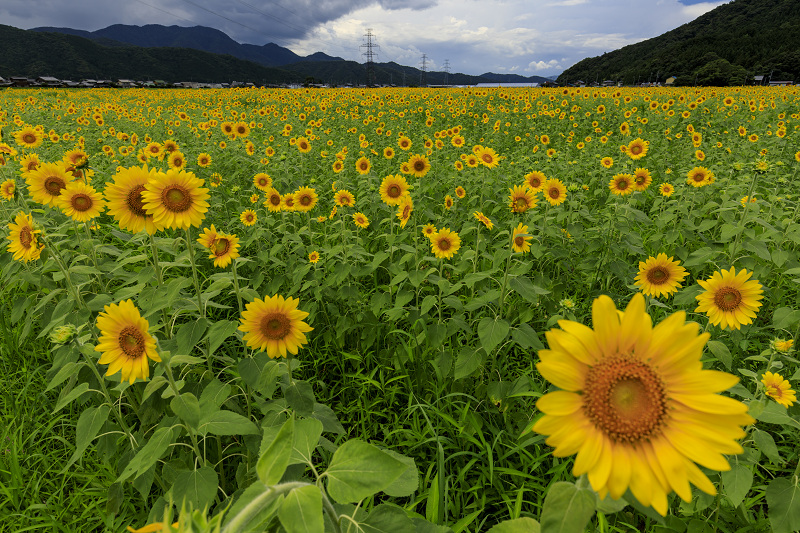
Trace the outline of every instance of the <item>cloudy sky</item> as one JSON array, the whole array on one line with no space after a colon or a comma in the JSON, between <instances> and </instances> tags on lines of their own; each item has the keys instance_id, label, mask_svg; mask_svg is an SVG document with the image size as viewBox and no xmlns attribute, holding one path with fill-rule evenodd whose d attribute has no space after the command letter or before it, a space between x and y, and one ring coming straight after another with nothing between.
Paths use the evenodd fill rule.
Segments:
<instances>
[{"instance_id":1,"label":"cloudy sky","mask_svg":"<svg viewBox=\"0 0 800 533\"><path fill-rule=\"evenodd\" d=\"M420 68L425 54L427 70L444 70L446 60L450 71L476 75L489 72L547 76L555 75L584 58L598 55L666 32L694 19L727 1L673 0L1 0L0 5L0 23L24 29L42 26L68 27L92 31L114 24L155 24L189 26L201 25L220 29L238 42L261 45L272 41L303 56L319 51L352 60L362 61L367 30L371 28L379 62L389 61Z\"/></svg>"}]
</instances>

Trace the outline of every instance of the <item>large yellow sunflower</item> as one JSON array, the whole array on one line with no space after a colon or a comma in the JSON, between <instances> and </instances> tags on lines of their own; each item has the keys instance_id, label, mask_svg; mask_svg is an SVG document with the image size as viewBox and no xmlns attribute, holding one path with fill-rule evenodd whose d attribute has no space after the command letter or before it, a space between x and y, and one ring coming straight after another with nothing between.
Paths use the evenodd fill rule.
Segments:
<instances>
[{"instance_id":1,"label":"large yellow sunflower","mask_svg":"<svg viewBox=\"0 0 800 533\"><path fill-rule=\"evenodd\" d=\"M540 191L543 187L547 179L544 173L540 171L533 171L525 175L524 180L526 185L534 192Z\"/></svg>"},{"instance_id":2,"label":"large yellow sunflower","mask_svg":"<svg viewBox=\"0 0 800 533\"><path fill-rule=\"evenodd\" d=\"M711 184L715 181L714 173L703 167L695 167L690 171L688 172L687 179L687 184L697 187L702 187Z\"/></svg>"},{"instance_id":3,"label":"large yellow sunflower","mask_svg":"<svg viewBox=\"0 0 800 533\"><path fill-rule=\"evenodd\" d=\"M567 196L567 190L565 185L558 178L550 178L544 184L542 190L544 196L551 206L561 205L565 200Z\"/></svg>"},{"instance_id":4,"label":"large yellow sunflower","mask_svg":"<svg viewBox=\"0 0 800 533\"><path fill-rule=\"evenodd\" d=\"M633 140L628 144L625 152L631 159L636 160L640 159L646 155L648 151L649 143L648 141L645 141L639 138Z\"/></svg>"},{"instance_id":5,"label":"large yellow sunflower","mask_svg":"<svg viewBox=\"0 0 800 533\"><path fill-rule=\"evenodd\" d=\"M16 183L14 179L9 178L0 184L0 198L7 200L12 200L14 197L16 189Z\"/></svg>"},{"instance_id":6,"label":"large yellow sunflower","mask_svg":"<svg viewBox=\"0 0 800 533\"><path fill-rule=\"evenodd\" d=\"M98 216L105 208L105 204L102 193L98 192L91 186L82 181L78 180L69 183L62 191L60 196L56 199L56 205L68 216L79 222L85 222Z\"/></svg>"},{"instance_id":7,"label":"large yellow sunflower","mask_svg":"<svg viewBox=\"0 0 800 533\"><path fill-rule=\"evenodd\" d=\"M539 351L540 362L536 366L543 376L560 390L546 394L537 403L537 408L546 414L533 425L533 430L548 436L546 443L555 447L554 456L561 457L577 454L573 468L573 475L588 474L588 480L600 497L618 499L629 489L642 505L651 506L663 516L667 511L667 495L674 490L684 501L692 501L691 483L708 494L716 494L715 487L695 463L713 470L730 470L725 454L737 454L743 451L735 439L746 436L740 427L754 423L744 403L715 394L736 385L738 377L722 372L702 369L701 356L709 333L700 334L697 323L685 323L685 312L676 312L655 326L646 312L644 296L636 293L624 312L618 312L612 300L606 296L597 297L592 306L593 329L574 321L559 320L560 328L546 332L549 349Z\"/></svg>"},{"instance_id":8,"label":"large yellow sunflower","mask_svg":"<svg viewBox=\"0 0 800 533\"><path fill-rule=\"evenodd\" d=\"M350 207L354 206L355 200L353 194L349 190L343 189L335 192L334 199L336 204L341 207Z\"/></svg>"},{"instance_id":9,"label":"large yellow sunflower","mask_svg":"<svg viewBox=\"0 0 800 533\"><path fill-rule=\"evenodd\" d=\"M136 233L144 229L148 234L152 235L157 231L152 216L148 215L145 209L142 195L149 180L156 178L156 169L149 169L145 166L139 167L122 168L114 177L114 182L106 185L105 194L109 213L117 220L121 229Z\"/></svg>"},{"instance_id":10,"label":"large yellow sunflower","mask_svg":"<svg viewBox=\"0 0 800 533\"><path fill-rule=\"evenodd\" d=\"M148 357L157 362L162 361L156 351L156 341L148 332L149 325L147 320L141 317L140 312L130 299L116 304L106 305L103 312L99 313L97 320L97 326L100 330L100 336L94 349L102 354L98 362L109 366L105 375L110 376L121 370L121 380L132 383L138 378L146 381L149 376Z\"/></svg>"},{"instance_id":11,"label":"large yellow sunflower","mask_svg":"<svg viewBox=\"0 0 800 533\"><path fill-rule=\"evenodd\" d=\"M538 200L537 199L536 192L529 189L527 185L520 185L509 189L510 193L509 197L509 206L512 211L516 213L523 213L535 206Z\"/></svg>"},{"instance_id":12,"label":"large yellow sunflower","mask_svg":"<svg viewBox=\"0 0 800 533\"><path fill-rule=\"evenodd\" d=\"M202 188L203 180L196 177L194 173L170 168L166 173L158 173L148 181L142 194L144 210L153 217L153 222L158 230L168 228L187 229L191 226L199 227L209 207L207 200L210 196L207 188Z\"/></svg>"},{"instance_id":13,"label":"large yellow sunflower","mask_svg":"<svg viewBox=\"0 0 800 533\"><path fill-rule=\"evenodd\" d=\"M609 183L609 188L614 195L625 195L630 194L634 191L634 187L633 187L635 180L634 176L626 173L622 173L614 175Z\"/></svg>"},{"instance_id":14,"label":"large yellow sunflower","mask_svg":"<svg viewBox=\"0 0 800 533\"><path fill-rule=\"evenodd\" d=\"M673 257L668 257L663 253L659 253L656 258L650 257L644 262L639 262L639 271L635 279L635 285L640 286L643 293L649 296L668 296L676 292L680 287L682 282L688 274L685 268L679 265L680 261L673 261Z\"/></svg>"},{"instance_id":15,"label":"large yellow sunflower","mask_svg":"<svg viewBox=\"0 0 800 533\"><path fill-rule=\"evenodd\" d=\"M461 243L459 235L448 228L442 228L429 237L430 239L432 251L435 256L440 259L451 259L459 249Z\"/></svg>"},{"instance_id":16,"label":"large yellow sunflower","mask_svg":"<svg viewBox=\"0 0 800 533\"><path fill-rule=\"evenodd\" d=\"M212 259L215 267L225 268L236 258L240 256L238 252L239 246L239 238L234 234L230 234L218 233L209 247L210 254L208 258Z\"/></svg>"},{"instance_id":17,"label":"large yellow sunflower","mask_svg":"<svg viewBox=\"0 0 800 533\"><path fill-rule=\"evenodd\" d=\"M23 212L19 212L15 217L15 221L8 224L10 233L7 238L10 242L7 246L7 250L11 253L14 260L26 262L39 259L41 252L44 248L44 244L39 244L38 238L39 230L34 229L33 224L32 216Z\"/></svg>"},{"instance_id":18,"label":"large yellow sunflower","mask_svg":"<svg viewBox=\"0 0 800 533\"><path fill-rule=\"evenodd\" d=\"M513 230L512 237L512 243L511 245L514 252L523 253L529 252L531 248L530 242L534 236L528 234L528 226L521 223L519 223L517 227Z\"/></svg>"},{"instance_id":19,"label":"large yellow sunflower","mask_svg":"<svg viewBox=\"0 0 800 533\"><path fill-rule=\"evenodd\" d=\"M420 178L425 176L430 169L431 165L428 159L424 155L416 154L411 156L408 162L410 173L416 177Z\"/></svg>"},{"instance_id":20,"label":"large yellow sunflower","mask_svg":"<svg viewBox=\"0 0 800 533\"><path fill-rule=\"evenodd\" d=\"M287 352L297 354L300 347L308 342L304 333L314 329L302 320L310 314L296 308L300 300L277 295L263 300L257 298L252 302L247 304L242 314L239 330L245 332L243 339L250 348L266 351L269 358L286 357Z\"/></svg>"},{"instance_id":21,"label":"large yellow sunflower","mask_svg":"<svg viewBox=\"0 0 800 533\"><path fill-rule=\"evenodd\" d=\"M756 280L749 280L753 273L743 269L736 273L735 266L730 269L716 272L707 280L697 280L705 292L695 297L698 301L698 306L694 312L706 312L712 325L718 325L722 328L740 329L741 325L751 324L761 304L763 290L761 284Z\"/></svg>"},{"instance_id":22,"label":"large yellow sunflower","mask_svg":"<svg viewBox=\"0 0 800 533\"><path fill-rule=\"evenodd\" d=\"M400 201L408 192L409 186L404 176L397 174L399 175L389 175L384 178L379 189L381 200L389 206L394 206L399 205Z\"/></svg>"},{"instance_id":23,"label":"large yellow sunflower","mask_svg":"<svg viewBox=\"0 0 800 533\"><path fill-rule=\"evenodd\" d=\"M492 169L499 165L499 157L497 153L491 148L485 147L481 147L481 149L477 152L475 154L480 162L482 164L486 167Z\"/></svg>"},{"instance_id":24,"label":"large yellow sunflower","mask_svg":"<svg viewBox=\"0 0 800 533\"><path fill-rule=\"evenodd\" d=\"M314 189L306 186L302 186L294 194L294 204L295 210L302 212L307 212L314 208L318 201L318 196Z\"/></svg>"},{"instance_id":25,"label":"large yellow sunflower","mask_svg":"<svg viewBox=\"0 0 800 533\"><path fill-rule=\"evenodd\" d=\"M272 179L268 174L264 173L258 173L254 176L253 181L255 187L262 191L266 192L269 191L272 186Z\"/></svg>"},{"instance_id":26,"label":"large yellow sunflower","mask_svg":"<svg viewBox=\"0 0 800 533\"><path fill-rule=\"evenodd\" d=\"M44 135L39 132L34 128L29 126L27 126L14 134L15 141L19 145L29 149L35 148L41 145L43 141Z\"/></svg>"},{"instance_id":27,"label":"large yellow sunflower","mask_svg":"<svg viewBox=\"0 0 800 533\"><path fill-rule=\"evenodd\" d=\"M26 176L26 182L28 186L28 191L34 201L49 206L55 206L56 200L68 183L74 179L72 175L66 171L62 164L44 163Z\"/></svg>"}]
</instances>

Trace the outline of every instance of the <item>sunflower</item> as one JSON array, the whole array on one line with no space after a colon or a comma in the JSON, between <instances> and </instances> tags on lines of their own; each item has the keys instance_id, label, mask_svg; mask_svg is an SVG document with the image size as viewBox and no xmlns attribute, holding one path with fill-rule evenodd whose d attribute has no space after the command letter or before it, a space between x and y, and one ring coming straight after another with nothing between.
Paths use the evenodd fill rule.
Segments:
<instances>
[{"instance_id":1,"label":"sunflower","mask_svg":"<svg viewBox=\"0 0 800 533\"><path fill-rule=\"evenodd\" d=\"M144 229L151 235L155 233L156 229L152 216L148 215L144 207L142 194L148 181L156 178L156 169L149 169L145 165L141 167L121 168L114 177L114 182L106 185L104 193L107 201L108 212L117 220L121 229L136 233Z\"/></svg>"},{"instance_id":2,"label":"sunflower","mask_svg":"<svg viewBox=\"0 0 800 533\"><path fill-rule=\"evenodd\" d=\"M312 251L309 255L309 262L313 264L319 263L318 262L320 258L320 255L318 251Z\"/></svg>"},{"instance_id":3,"label":"sunflower","mask_svg":"<svg viewBox=\"0 0 800 533\"><path fill-rule=\"evenodd\" d=\"M524 179L524 183L532 192L536 192L540 191L543 187L547 179L544 173L539 171L533 171L525 175Z\"/></svg>"},{"instance_id":4,"label":"sunflower","mask_svg":"<svg viewBox=\"0 0 800 533\"><path fill-rule=\"evenodd\" d=\"M785 340L775 338L770 343L770 347L774 350L780 353L788 353L793 350L794 340L792 339Z\"/></svg>"},{"instance_id":5,"label":"sunflower","mask_svg":"<svg viewBox=\"0 0 800 533\"><path fill-rule=\"evenodd\" d=\"M402 150L407 151L411 148L412 143L410 139L409 138L405 136L401 136L398 140L398 145Z\"/></svg>"},{"instance_id":6,"label":"sunflower","mask_svg":"<svg viewBox=\"0 0 800 533\"><path fill-rule=\"evenodd\" d=\"M633 186L634 182L634 176L629 174L618 174L613 176L609 184L609 188L614 195L624 195L631 194L634 190Z\"/></svg>"},{"instance_id":7,"label":"sunflower","mask_svg":"<svg viewBox=\"0 0 800 533\"><path fill-rule=\"evenodd\" d=\"M612 167L613 165L613 158L606 156L608 157L603 157L601 160L601 166L602 166L607 169Z\"/></svg>"},{"instance_id":8,"label":"sunflower","mask_svg":"<svg viewBox=\"0 0 800 533\"><path fill-rule=\"evenodd\" d=\"M473 154L469 154L465 157L464 161L466 165L470 168L475 168L479 165L479 161L477 157Z\"/></svg>"},{"instance_id":9,"label":"sunflower","mask_svg":"<svg viewBox=\"0 0 800 533\"><path fill-rule=\"evenodd\" d=\"M186 165L186 160L184 154L178 150L171 152L167 159L169 168L178 170L183 169Z\"/></svg>"},{"instance_id":10,"label":"sunflower","mask_svg":"<svg viewBox=\"0 0 800 533\"><path fill-rule=\"evenodd\" d=\"M41 163L38 154L33 153L27 154L21 158L20 162L21 170L24 178L27 173L33 171L37 169Z\"/></svg>"},{"instance_id":11,"label":"sunflower","mask_svg":"<svg viewBox=\"0 0 800 533\"><path fill-rule=\"evenodd\" d=\"M424 235L429 238L434 234L437 232L437 228L431 223L429 223L424 226L422 230L423 235Z\"/></svg>"},{"instance_id":12,"label":"sunflower","mask_svg":"<svg viewBox=\"0 0 800 533\"><path fill-rule=\"evenodd\" d=\"M473 213L473 214L477 220L478 220L485 225L484 226L488 229L493 229L493 222L486 216L481 212L475 212Z\"/></svg>"},{"instance_id":13,"label":"sunflower","mask_svg":"<svg viewBox=\"0 0 800 533\"><path fill-rule=\"evenodd\" d=\"M148 358L157 362L161 361L156 349L156 341L148 332L149 325L147 320L141 317L140 312L130 299L116 304L106 305L103 312L99 313L97 320L97 326L100 330L100 336L94 349L102 354L98 362L109 366L105 375L109 376L121 371L121 380L132 383L138 378L146 381L149 376Z\"/></svg>"},{"instance_id":14,"label":"sunflower","mask_svg":"<svg viewBox=\"0 0 800 533\"><path fill-rule=\"evenodd\" d=\"M514 252L523 253L529 252L531 248L530 242L533 237L528 234L528 226L521 223L513 230L511 241L511 245Z\"/></svg>"},{"instance_id":15,"label":"sunflower","mask_svg":"<svg viewBox=\"0 0 800 533\"><path fill-rule=\"evenodd\" d=\"M737 274L734 266L728 271L715 272L708 280L697 280L705 292L697 296L698 306L694 312L706 312L712 325L721 325L722 330L727 327L738 329L743 325L751 324L761 304L763 290L761 284L756 280L749 280L753 273L743 269Z\"/></svg>"},{"instance_id":16,"label":"sunflower","mask_svg":"<svg viewBox=\"0 0 800 533\"><path fill-rule=\"evenodd\" d=\"M453 198L449 195L446 195L444 201L444 206L446 210L450 210L452 207L454 202Z\"/></svg>"},{"instance_id":17,"label":"sunflower","mask_svg":"<svg viewBox=\"0 0 800 533\"><path fill-rule=\"evenodd\" d=\"M767 395L781 405L787 408L792 406L797 400L795 391L791 389L791 385L789 381L784 379L781 375L767 371L763 374L761 382L764 384Z\"/></svg>"},{"instance_id":18,"label":"sunflower","mask_svg":"<svg viewBox=\"0 0 800 533\"><path fill-rule=\"evenodd\" d=\"M673 261L673 257L668 257L663 253L659 253L655 258L651 256L644 262L639 262L639 271L634 284L641 287L642 292L646 295L654 297L661 296L668 296L676 292L680 287L682 282L688 274L685 268L679 265L679 261Z\"/></svg>"},{"instance_id":19,"label":"sunflower","mask_svg":"<svg viewBox=\"0 0 800 533\"><path fill-rule=\"evenodd\" d=\"M219 234L214 225L212 224L210 228L203 228L203 230L199 237L197 238L197 242L206 248L210 250L213 243Z\"/></svg>"},{"instance_id":20,"label":"sunflower","mask_svg":"<svg viewBox=\"0 0 800 533\"><path fill-rule=\"evenodd\" d=\"M414 207L412 199L410 195L406 195L401 198L400 204L399 202L398 207L397 216L400 220L400 227L404 228L409 220Z\"/></svg>"},{"instance_id":21,"label":"sunflower","mask_svg":"<svg viewBox=\"0 0 800 533\"><path fill-rule=\"evenodd\" d=\"M44 163L26 176L26 182L28 186L28 191L34 201L49 206L55 206L57 198L68 183L74 179L72 175L66 171L65 167L61 164Z\"/></svg>"},{"instance_id":22,"label":"sunflower","mask_svg":"<svg viewBox=\"0 0 800 533\"><path fill-rule=\"evenodd\" d=\"M459 235L448 228L442 228L430 237L431 245L433 254L440 259L449 259L453 257L460 247L461 242Z\"/></svg>"},{"instance_id":23,"label":"sunflower","mask_svg":"<svg viewBox=\"0 0 800 533\"><path fill-rule=\"evenodd\" d=\"M14 260L26 262L39 259L41 252L44 248L44 244L39 244L38 238L39 230L34 229L33 224L32 216L23 212L18 212L15 218L15 221L8 224L10 232L7 238L10 242L7 246L7 250L11 253Z\"/></svg>"},{"instance_id":24,"label":"sunflower","mask_svg":"<svg viewBox=\"0 0 800 533\"><path fill-rule=\"evenodd\" d=\"M267 199L263 204L270 212L280 212L282 208L282 197L281 193L274 188L270 188L266 193Z\"/></svg>"},{"instance_id":25,"label":"sunflower","mask_svg":"<svg viewBox=\"0 0 800 533\"><path fill-rule=\"evenodd\" d=\"M362 175L366 175L370 171L371 167L371 163L367 158L362 156L355 162L355 167L358 173Z\"/></svg>"},{"instance_id":26,"label":"sunflower","mask_svg":"<svg viewBox=\"0 0 800 533\"><path fill-rule=\"evenodd\" d=\"M355 225L361 228L367 228L369 225L369 220L362 212L357 212L352 215Z\"/></svg>"},{"instance_id":27,"label":"sunflower","mask_svg":"<svg viewBox=\"0 0 800 533\"><path fill-rule=\"evenodd\" d=\"M197 164L201 167L206 168L210 166L212 162L212 159L210 155L206 153L202 153L198 155L197 160Z\"/></svg>"},{"instance_id":28,"label":"sunflower","mask_svg":"<svg viewBox=\"0 0 800 533\"><path fill-rule=\"evenodd\" d=\"M339 206L344 207L349 207L354 205L355 200L353 195L350 191L345 189L340 189L334 196L335 203Z\"/></svg>"},{"instance_id":29,"label":"sunflower","mask_svg":"<svg viewBox=\"0 0 800 533\"><path fill-rule=\"evenodd\" d=\"M454 135L451 139L451 145L457 148L463 147L465 143L465 139L463 136L459 135Z\"/></svg>"},{"instance_id":30,"label":"sunflower","mask_svg":"<svg viewBox=\"0 0 800 533\"><path fill-rule=\"evenodd\" d=\"M535 206L538 200L535 192L530 190L526 185L524 186L515 186L509 189L510 193L509 198L509 206L512 211L516 213L523 213Z\"/></svg>"},{"instance_id":31,"label":"sunflower","mask_svg":"<svg viewBox=\"0 0 800 533\"><path fill-rule=\"evenodd\" d=\"M389 206L394 206L398 205L403 197L408 194L409 186L404 176L397 174L399 175L388 175L383 179L379 189L381 200Z\"/></svg>"},{"instance_id":32,"label":"sunflower","mask_svg":"<svg viewBox=\"0 0 800 533\"><path fill-rule=\"evenodd\" d=\"M466 193L465 189L461 186L457 186L455 189L455 193L456 195L459 199L463 199L465 197Z\"/></svg>"},{"instance_id":33,"label":"sunflower","mask_svg":"<svg viewBox=\"0 0 800 533\"><path fill-rule=\"evenodd\" d=\"M306 137L302 136L297 138L296 142L296 146L299 152L303 153L307 153L311 151L311 146L309 141Z\"/></svg>"},{"instance_id":34,"label":"sunflower","mask_svg":"<svg viewBox=\"0 0 800 533\"><path fill-rule=\"evenodd\" d=\"M295 198L293 193L287 193L281 196L281 210L284 211L291 212L296 211Z\"/></svg>"},{"instance_id":35,"label":"sunflower","mask_svg":"<svg viewBox=\"0 0 800 533\"><path fill-rule=\"evenodd\" d=\"M409 170L412 175L419 178L424 177L430 169L431 165L427 157L417 154L411 156L408 162Z\"/></svg>"},{"instance_id":36,"label":"sunflower","mask_svg":"<svg viewBox=\"0 0 800 533\"><path fill-rule=\"evenodd\" d=\"M254 186L258 189L265 192L269 191L272 186L272 179L268 174L264 173L259 173L254 176L253 181Z\"/></svg>"},{"instance_id":37,"label":"sunflower","mask_svg":"<svg viewBox=\"0 0 800 533\"><path fill-rule=\"evenodd\" d=\"M56 200L56 205L68 216L79 222L85 222L98 216L105 208L105 204L102 193L95 191L95 189L81 180L71 182L62 190L60 195Z\"/></svg>"},{"instance_id":38,"label":"sunflower","mask_svg":"<svg viewBox=\"0 0 800 533\"><path fill-rule=\"evenodd\" d=\"M702 187L713 183L714 179L714 173L703 167L694 167L687 175L687 184L697 187Z\"/></svg>"},{"instance_id":39,"label":"sunflower","mask_svg":"<svg viewBox=\"0 0 800 533\"><path fill-rule=\"evenodd\" d=\"M12 147L6 143L0 142L0 155L5 154L12 158L16 156L18 154L17 150Z\"/></svg>"},{"instance_id":40,"label":"sunflower","mask_svg":"<svg viewBox=\"0 0 800 533\"><path fill-rule=\"evenodd\" d=\"M247 304L242 314L239 330L245 332L243 339L250 348L266 351L269 358L286 357L287 352L297 354L299 349L307 342L305 334L313 329L302 320L310 314L296 308L300 300L277 295L272 297L261 299L257 298L252 302Z\"/></svg>"},{"instance_id":41,"label":"sunflower","mask_svg":"<svg viewBox=\"0 0 800 533\"><path fill-rule=\"evenodd\" d=\"M213 259L213 263L215 267L225 268L236 258L240 256L238 252L239 246L239 238L234 234L230 234L218 233L209 247L210 254L208 258Z\"/></svg>"},{"instance_id":42,"label":"sunflower","mask_svg":"<svg viewBox=\"0 0 800 533\"><path fill-rule=\"evenodd\" d=\"M648 169L644 168L637 168L634 173L634 178L633 189L636 191L644 191L648 188L652 181L652 177Z\"/></svg>"},{"instance_id":43,"label":"sunflower","mask_svg":"<svg viewBox=\"0 0 800 533\"><path fill-rule=\"evenodd\" d=\"M191 226L199 227L209 207L207 200L210 196L207 188L202 188L203 180L196 177L194 173L170 168L166 173L159 172L148 181L142 194L143 206L147 214L153 216L153 222L158 230L168 228L187 229Z\"/></svg>"},{"instance_id":44,"label":"sunflower","mask_svg":"<svg viewBox=\"0 0 800 533\"><path fill-rule=\"evenodd\" d=\"M149 143L144 149L144 153L149 157L154 157L162 159L164 154L164 150L163 146L159 143L154 141Z\"/></svg>"},{"instance_id":45,"label":"sunflower","mask_svg":"<svg viewBox=\"0 0 800 533\"><path fill-rule=\"evenodd\" d=\"M294 199L296 210L302 212L308 212L314 208L318 201L318 196L314 189L309 187L303 186L298 189L294 194Z\"/></svg>"},{"instance_id":46,"label":"sunflower","mask_svg":"<svg viewBox=\"0 0 800 533\"><path fill-rule=\"evenodd\" d=\"M567 196L567 190L565 185L558 178L551 178L546 181L543 186L543 194L547 201L553 206L559 205L563 203Z\"/></svg>"},{"instance_id":47,"label":"sunflower","mask_svg":"<svg viewBox=\"0 0 800 533\"><path fill-rule=\"evenodd\" d=\"M250 133L250 129L247 123L241 122L237 122L233 127L236 137L246 138Z\"/></svg>"},{"instance_id":48,"label":"sunflower","mask_svg":"<svg viewBox=\"0 0 800 533\"><path fill-rule=\"evenodd\" d=\"M666 516L668 494L674 490L684 501L692 501L690 482L706 493L716 494L714 486L694 462L712 470L730 470L729 465L723 454L739 454L744 450L733 440L746 434L740 427L754 422L743 403L714 393L726 390L738 382L738 378L727 373L702 369L701 355L709 333L699 334L697 323L685 323L685 313L680 310L653 327L642 294L636 294L623 313L619 312L609 296L601 296L594 301L592 311L594 330L570 320L558 321L561 328L546 332L549 349L540 350L537 368L543 376L561 390L548 393L537 401L536 407L546 414L532 426L534 431L548 436L546 443L555 447L554 455L561 458L577 453L572 475L588 474L588 481L601 498L619 499L628 488L641 503Z\"/></svg>"},{"instance_id":49,"label":"sunflower","mask_svg":"<svg viewBox=\"0 0 800 533\"><path fill-rule=\"evenodd\" d=\"M648 151L649 143L648 141L645 141L640 138L636 138L627 145L627 149L625 153L632 159L636 160L640 159L646 155Z\"/></svg>"},{"instance_id":50,"label":"sunflower","mask_svg":"<svg viewBox=\"0 0 800 533\"><path fill-rule=\"evenodd\" d=\"M38 131L32 127L27 126L13 135L17 144L29 149L36 148L42 144L44 136Z\"/></svg>"},{"instance_id":51,"label":"sunflower","mask_svg":"<svg viewBox=\"0 0 800 533\"><path fill-rule=\"evenodd\" d=\"M257 219L257 214L252 209L248 209L241 213L240 217L240 221L246 226L252 226L256 223Z\"/></svg>"},{"instance_id":52,"label":"sunflower","mask_svg":"<svg viewBox=\"0 0 800 533\"><path fill-rule=\"evenodd\" d=\"M338 159L337 158L332 165L332 169L334 173L339 173L343 170L344 166L342 160Z\"/></svg>"},{"instance_id":53,"label":"sunflower","mask_svg":"<svg viewBox=\"0 0 800 533\"><path fill-rule=\"evenodd\" d=\"M79 168L85 166L88 162L88 155L82 150L78 149L74 149L69 151L65 153L62 159L67 165L72 167Z\"/></svg>"},{"instance_id":54,"label":"sunflower","mask_svg":"<svg viewBox=\"0 0 800 533\"><path fill-rule=\"evenodd\" d=\"M482 164L489 169L493 169L499 165L499 156L492 148L484 147L475 154L480 162Z\"/></svg>"},{"instance_id":55,"label":"sunflower","mask_svg":"<svg viewBox=\"0 0 800 533\"><path fill-rule=\"evenodd\" d=\"M674 187L669 183L663 183L659 186L659 190L662 195L666 197L671 197L674 192Z\"/></svg>"},{"instance_id":56,"label":"sunflower","mask_svg":"<svg viewBox=\"0 0 800 533\"><path fill-rule=\"evenodd\" d=\"M5 200L11 200L14 198L16 187L16 183L14 179L8 179L0 184L0 196Z\"/></svg>"},{"instance_id":57,"label":"sunflower","mask_svg":"<svg viewBox=\"0 0 800 533\"><path fill-rule=\"evenodd\" d=\"M394 157L395 153L394 149L390 147L386 147L385 149L384 147L383 154L384 158L388 159L392 159Z\"/></svg>"}]
</instances>

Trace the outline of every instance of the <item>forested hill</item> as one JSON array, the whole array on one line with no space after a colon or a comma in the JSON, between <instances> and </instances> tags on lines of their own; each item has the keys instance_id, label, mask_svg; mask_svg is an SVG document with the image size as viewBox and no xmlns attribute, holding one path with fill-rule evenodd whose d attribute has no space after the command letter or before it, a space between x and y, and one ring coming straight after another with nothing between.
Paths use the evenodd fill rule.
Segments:
<instances>
[{"instance_id":1,"label":"forested hill","mask_svg":"<svg viewBox=\"0 0 800 533\"><path fill-rule=\"evenodd\" d=\"M558 79L559 83L574 83L579 80L589 83L606 80L632 84L658 80L664 82L668 76L676 76L678 85L739 85L752 82L753 76L772 74L772 80L800 81L800 0L733 0L676 29L654 38L595 57L584 59L563 72Z\"/></svg>"}]
</instances>

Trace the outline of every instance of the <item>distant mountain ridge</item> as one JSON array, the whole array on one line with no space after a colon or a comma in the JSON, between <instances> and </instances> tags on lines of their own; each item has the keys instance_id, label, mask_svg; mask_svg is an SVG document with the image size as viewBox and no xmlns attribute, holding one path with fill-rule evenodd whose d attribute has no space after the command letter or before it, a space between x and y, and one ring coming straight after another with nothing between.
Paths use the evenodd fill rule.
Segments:
<instances>
[{"instance_id":1,"label":"distant mountain ridge","mask_svg":"<svg viewBox=\"0 0 800 533\"><path fill-rule=\"evenodd\" d=\"M277 67L302 61L331 61L344 60L320 52L304 57L274 43L269 43L262 46L238 43L222 31L202 26L187 27L152 24L141 26L120 24L116 24L93 32L57 27L36 27L32 31L68 34L90 39L107 46L126 44L145 48L166 47L189 48L219 54L227 54L243 60L254 62L267 67Z\"/></svg>"},{"instance_id":2,"label":"distant mountain ridge","mask_svg":"<svg viewBox=\"0 0 800 533\"><path fill-rule=\"evenodd\" d=\"M714 9L692 21L662 35L595 57L587 58L567 69L557 78L560 83L592 82L608 80L630 84L646 82L664 82L668 77L675 76L678 85L741 85L754 82L754 76L772 76L772 80L800 81L800 0L733 0Z\"/></svg>"}]
</instances>

